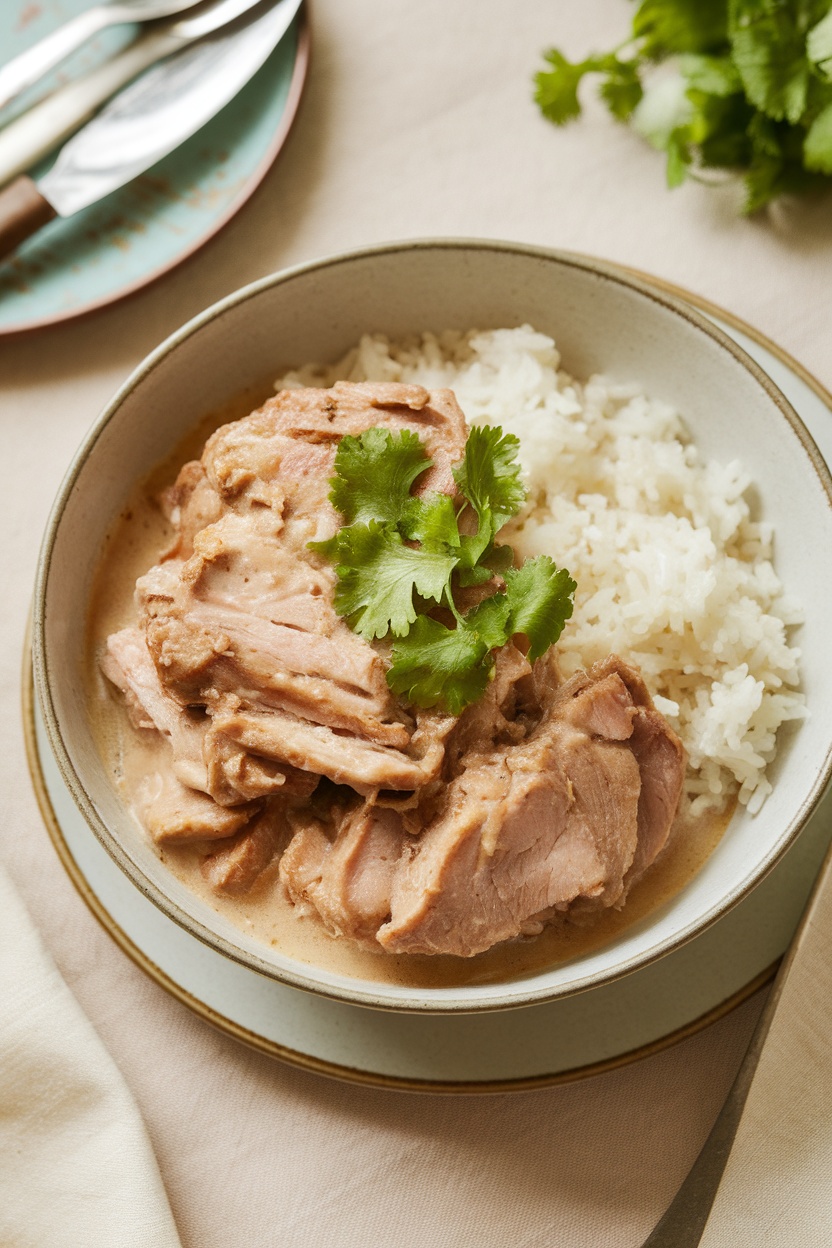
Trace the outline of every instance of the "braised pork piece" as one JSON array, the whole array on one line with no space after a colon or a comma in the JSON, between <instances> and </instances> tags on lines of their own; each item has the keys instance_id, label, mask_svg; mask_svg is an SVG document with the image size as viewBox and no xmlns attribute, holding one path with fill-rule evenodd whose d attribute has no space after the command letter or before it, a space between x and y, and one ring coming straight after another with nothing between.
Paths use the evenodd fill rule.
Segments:
<instances>
[{"instance_id":1,"label":"braised pork piece","mask_svg":"<svg viewBox=\"0 0 832 1248\"><path fill-rule=\"evenodd\" d=\"M470 956L523 934L532 934L562 911L617 908L665 844L679 803L685 764L681 743L654 707L638 672L614 655L562 684L552 650L531 666L518 639L500 649L486 695L457 716L407 706L387 688L385 645L368 643L354 633L334 608L335 569L307 545L333 536L341 521L327 498L339 439L379 426L419 433L434 464L416 488L456 495L451 466L462 458L468 429L452 392L407 385L338 383L330 390L290 389L211 436L200 460L186 463L164 501L176 540L136 585L138 623L109 636L102 670L123 695L134 728L166 740L169 763L148 776L134 802L147 830L160 847L191 844L203 853L202 874L219 894L239 898L266 877L285 891L300 913L317 915L329 931L380 951Z\"/></svg>"}]
</instances>

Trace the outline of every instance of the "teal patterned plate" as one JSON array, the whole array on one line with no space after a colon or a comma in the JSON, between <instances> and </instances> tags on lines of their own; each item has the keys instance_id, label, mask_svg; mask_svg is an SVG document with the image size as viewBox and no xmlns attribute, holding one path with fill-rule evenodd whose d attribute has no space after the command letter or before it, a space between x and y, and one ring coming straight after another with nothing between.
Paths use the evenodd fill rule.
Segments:
<instances>
[{"instance_id":1,"label":"teal patterned plate","mask_svg":"<svg viewBox=\"0 0 832 1248\"><path fill-rule=\"evenodd\" d=\"M249 198L272 164L287 135L300 100L308 62L308 28L303 11L271 57L241 93L204 128L141 177L73 217L52 222L0 267L0 336L55 324L120 299L167 272L211 238ZM4 0L0 5L0 62L5 62L89 5L93 0ZM63 66L45 86L84 72L134 37L135 27L121 26L99 36ZM34 170L35 177L50 167L52 157Z\"/></svg>"}]
</instances>

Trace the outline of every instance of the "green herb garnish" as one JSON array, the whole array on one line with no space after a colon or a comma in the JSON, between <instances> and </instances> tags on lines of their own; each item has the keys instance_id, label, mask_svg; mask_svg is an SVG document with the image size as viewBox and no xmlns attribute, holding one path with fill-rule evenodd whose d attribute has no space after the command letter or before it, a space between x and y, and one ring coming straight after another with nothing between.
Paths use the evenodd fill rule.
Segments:
<instances>
[{"instance_id":1,"label":"green herb garnish","mask_svg":"<svg viewBox=\"0 0 832 1248\"><path fill-rule=\"evenodd\" d=\"M601 75L600 94L617 120L629 121L642 136L667 156L667 185L674 187L703 170L732 170L742 172L745 188L744 213L754 213L779 195L826 185L832 172L832 5L829 0L640 0L632 21L631 38L613 51L572 63L556 48L544 54L550 68L537 73L535 98L544 115L559 126L581 115L578 87L587 74ZM650 81L649 67L672 58L677 72Z\"/></svg>"},{"instance_id":2,"label":"green herb garnish","mask_svg":"<svg viewBox=\"0 0 832 1248\"><path fill-rule=\"evenodd\" d=\"M572 611L575 582L546 555L527 560L514 569L512 548L496 544L497 533L521 508L526 496L517 461L518 439L487 425L471 430L463 459L452 471L465 503L458 513L451 497L438 493L412 495L413 486L432 465L419 436L406 430L397 434L378 428L343 438L337 452L329 497L346 522L333 538L309 546L337 566L335 607L353 629L368 641L393 636L392 659L387 678L391 689L422 708L441 705L453 715L484 694L494 666L493 652L518 633L527 637L532 662L556 641ZM488 583L497 573L506 586L464 613L457 608L453 588ZM435 616L439 607L454 618L451 625ZM459 524L468 507L473 513L470 523Z\"/></svg>"}]
</instances>

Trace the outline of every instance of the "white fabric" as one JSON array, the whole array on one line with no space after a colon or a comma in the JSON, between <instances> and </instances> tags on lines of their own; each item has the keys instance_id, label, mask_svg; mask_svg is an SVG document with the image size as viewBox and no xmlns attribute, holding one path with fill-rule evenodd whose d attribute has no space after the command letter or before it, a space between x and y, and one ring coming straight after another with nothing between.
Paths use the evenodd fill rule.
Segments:
<instances>
[{"instance_id":1,"label":"white fabric","mask_svg":"<svg viewBox=\"0 0 832 1248\"><path fill-rule=\"evenodd\" d=\"M156 1163L141 1117L119 1071L76 1002L47 953L5 871L0 866L0 1244L8 1248L178 1248L180 1243Z\"/></svg>"},{"instance_id":2,"label":"white fabric","mask_svg":"<svg viewBox=\"0 0 832 1248\"><path fill-rule=\"evenodd\" d=\"M576 58L623 40L633 11L629 0L311 0L314 51L306 97L286 148L258 194L206 249L149 289L102 313L43 333L0 342L0 418L3 456L0 649L0 787L4 800L0 852L57 965L123 1074L149 1128L184 1248L360 1248L373 1243L415 1248L639 1248L693 1162L730 1085L761 1003L757 1000L672 1050L583 1083L515 1096L456 1098L410 1096L335 1083L282 1065L212 1030L143 975L98 926L68 881L44 830L26 776L19 712L19 662L41 533L59 482L86 428L141 358L191 316L249 280L310 258L387 239L452 234L505 238L582 251L635 266L699 292L755 324L831 385L829 273L832 262L832 213L829 196L782 204L766 219L739 219L734 192L690 185L668 193L660 156L591 101L584 121L559 131L541 119L531 100L531 78L544 48L556 43ZM832 1241L832 1232L802 1231L793 1217L801 1173L821 1211L830 1185L822 1176L829 1151L820 1136L807 1137L813 1164L798 1169L784 1217L759 1232L765 1248L811 1248ZM754 1213L764 1192L775 1206L785 1153L775 1144L763 1150L742 1200ZM793 1032L783 1038L797 1074L802 1069ZM36 1210L38 1190L27 1187L15 1200ZM830 1064L816 1063L810 1078L828 1077ZM23 21L39 7L16 0ZM117 1240L88 1238L90 1248ZM275 343L275 371L285 364Z\"/></svg>"}]
</instances>

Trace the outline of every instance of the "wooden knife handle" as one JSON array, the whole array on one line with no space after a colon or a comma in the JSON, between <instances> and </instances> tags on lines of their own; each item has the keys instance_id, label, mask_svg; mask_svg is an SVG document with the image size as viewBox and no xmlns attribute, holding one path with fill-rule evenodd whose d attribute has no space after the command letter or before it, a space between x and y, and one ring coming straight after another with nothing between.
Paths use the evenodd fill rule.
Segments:
<instances>
[{"instance_id":1,"label":"wooden knife handle","mask_svg":"<svg viewBox=\"0 0 832 1248\"><path fill-rule=\"evenodd\" d=\"M56 210L40 193L32 179L25 175L17 178L0 192L0 260L10 255L25 240L57 216Z\"/></svg>"}]
</instances>

